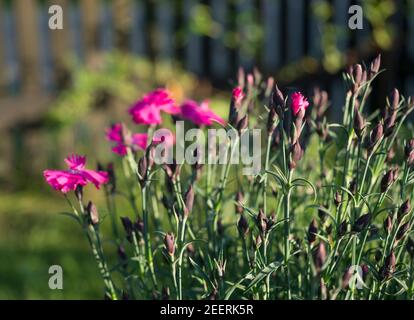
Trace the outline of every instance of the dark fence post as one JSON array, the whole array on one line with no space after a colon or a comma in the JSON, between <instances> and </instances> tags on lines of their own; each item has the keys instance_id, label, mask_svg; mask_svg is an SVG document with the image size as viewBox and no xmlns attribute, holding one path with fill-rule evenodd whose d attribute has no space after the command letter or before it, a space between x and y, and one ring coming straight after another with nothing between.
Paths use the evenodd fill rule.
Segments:
<instances>
[{"instance_id":1,"label":"dark fence post","mask_svg":"<svg viewBox=\"0 0 414 320\"><path fill-rule=\"evenodd\" d=\"M294 1L287 1L287 39L286 43L287 49L287 59L286 59L288 63L294 62L300 59L304 52L304 39L305 41L303 30L304 32L304 4L302 0L296 0Z\"/></svg>"},{"instance_id":2,"label":"dark fence post","mask_svg":"<svg viewBox=\"0 0 414 320\"><path fill-rule=\"evenodd\" d=\"M202 58L202 40L200 35L194 33L191 29L191 18L195 13L196 5L199 4L198 0L184 0L184 17L185 23L187 27L187 33L186 38L187 42L185 48L185 64L188 70L198 75L201 75L203 71Z\"/></svg>"},{"instance_id":3,"label":"dark fence post","mask_svg":"<svg viewBox=\"0 0 414 320\"><path fill-rule=\"evenodd\" d=\"M263 55L264 67L267 73L272 73L276 72L281 63L281 57L282 59L281 50L282 46L281 45L282 39L281 34L282 30L281 1L279 0L263 0L262 12L264 23L264 44Z\"/></svg>"},{"instance_id":4,"label":"dark fence post","mask_svg":"<svg viewBox=\"0 0 414 320\"><path fill-rule=\"evenodd\" d=\"M173 58L174 54L174 10L173 12L174 7L172 1L163 0L160 1L155 9L156 13L157 28L156 29L156 54L157 58L164 60L170 60Z\"/></svg>"},{"instance_id":5,"label":"dark fence post","mask_svg":"<svg viewBox=\"0 0 414 320\"><path fill-rule=\"evenodd\" d=\"M146 44L146 32L145 28L146 10L144 3L140 0L132 2L131 11L132 24L131 37L131 48L133 53L140 55L144 55L147 51Z\"/></svg>"},{"instance_id":6,"label":"dark fence post","mask_svg":"<svg viewBox=\"0 0 414 320\"><path fill-rule=\"evenodd\" d=\"M213 20L221 25L221 30L216 34L214 39L211 42L211 49L210 53L211 57L211 62L212 74L214 78L221 80L225 80L229 75L230 77L231 67L229 61L229 50L225 47L224 38L226 30L228 27L228 13L229 15L228 5L226 1L218 0L212 0L211 3L212 14Z\"/></svg>"},{"instance_id":7,"label":"dark fence post","mask_svg":"<svg viewBox=\"0 0 414 320\"><path fill-rule=\"evenodd\" d=\"M40 65L38 28L37 9L37 4L35 0L13 0L13 6L16 17L17 40L18 46L18 54L20 65L22 88L23 92L27 94L32 94L38 91L40 82L41 84L39 65Z\"/></svg>"}]
</instances>

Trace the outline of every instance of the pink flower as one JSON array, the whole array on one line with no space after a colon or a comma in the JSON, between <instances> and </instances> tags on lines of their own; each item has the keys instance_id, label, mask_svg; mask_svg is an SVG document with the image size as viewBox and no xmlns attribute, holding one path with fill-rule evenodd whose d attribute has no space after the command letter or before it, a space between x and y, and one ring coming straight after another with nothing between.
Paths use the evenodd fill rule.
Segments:
<instances>
[{"instance_id":1,"label":"pink flower","mask_svg":"<svg viewBox=\"0 0 414 320\"><path fill-rule=\"evenodd\" d=\"M177 114L180 110L176 107L175 102L172 98L170 93L167 89L160 88L146 94L142 99L138 101L129 109L129 113L130 113L135 123L140 124L145 124L149 125L154 124L161 124L161 110L169 114Z\"/></svg>"},{"instance_id":2,"label":"pink flower","mask_svg":"<svg viewBox=\"0 0 414 320\"><path fill-rule=\"evenodd\" d=\"M236 104L240 104L243 99L245 96L245 95L241 87L238 86L233 89L232 94L233 100L234 100Z\"/></svg>"},{"instance_id":3,"label":"pink flower","mask_svg":"<svg viewBox=\"0 0 414 320\"><path fill-rule=\"evenodd\" d=\"M100 185L109 182L108 173L103 171L97 171L85 169L86 161L86 157L77 155L72 155L64 159L70 169L66 170L45 170L43 174L48 184L52 186L55 190L59 190L64 193L66 193L77 188L77 186L84 186L89 183L93 183L98 190Z\"/></svg>"},{"instance_id":4,"label":"pink flower","mask_svg":"<svg viewBox=\"0 0 414 320\"><path fill-rule=\"evenodd\" d=\"M115 147L112 148L112 151L122 156L126 155L127 151L127 147L131 147L130 148L135 151L140 150L145 150L147 146L147 142L148 136L146 133L137 133L131 134L125 127L124 134L124 139L122 139L123 124L117 123L108 128L106 132L106 136L108 140L116 143Z\"/></svg>"},{"instance_id":5,"label":"pink flower","mask_svg":"<svg viewBox=\"0 0 414 320\"><path fill-rule=\"evenodd\" d=\"M294 115L298 115L296 114L301 110L305 111L309 105L309 103L305 97L299 92L296 92L291 95L291 104Z\"/></svg>"},{"instance_id":6,"label":"pink flower","mask_svg":"<svg viewBox=\"0 0 414 320\"><path fill-rule=\"evenodd\" d=\"M207 101L203 101L200 105L196 102L192 100L188 100L181 105L181 113L182 117L191 121L198 125L212 125L214 121L219 123L225 125L226 122L220 117L213 112L209 107Z\"/></svg>"}]
</instances>

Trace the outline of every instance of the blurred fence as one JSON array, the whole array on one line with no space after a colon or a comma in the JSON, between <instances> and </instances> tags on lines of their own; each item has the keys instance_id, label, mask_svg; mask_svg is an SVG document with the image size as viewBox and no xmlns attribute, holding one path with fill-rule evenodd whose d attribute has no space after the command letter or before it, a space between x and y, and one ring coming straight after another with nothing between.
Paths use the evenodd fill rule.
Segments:
<instances>
[{"instance_id":1,"label":"blurred fence","mask_svg":"<svg viewBox=\"0 0 414 320\"><path fill-rule=\"evenodd\" d=\"M275 73L281 66L299 61L304 55L320 59L323 54L323 40L318 19L312 12L313 5L320 0L227 0L157 0L149 1L133 0L83 0L79 1L63 0L22 0L0 1L0 92L15 93L41 91L49 92L60 87L62 79L63 60L69 52L82 61L94 52L116 48L153 58L180 60L186 68L201 76L205 76L218 82L224 81L233 76L239 65L249 68L256 64L268 74ZM346 0L327 1L334 7L332 21L338 28L337 47L343 52L351 46L363 52L365 41L369 40L370 28L366 22L363 31L351 32L347 27L349 6L356 1ZM414 15L409 4L413 0L396 0L398 11L394 19L398 29L397 35L406 37L402 41L402 51L395 58L405 58L403 76L412 77L414 56ZM48 29L48 7L52 4L62 5L64 14L64 29L57 31ZM238 44L231 46L232 41Z\"/></svg>"},{"instance_id":2,"label":"blurred fence","mask_svg":"<svg viewBox=\"0 0 414 320\"><path fill-rule=\"evenodd\" d=\"M414 94L414 0L372 0L366 1L344 0L145 0L0 0L0 131L5 129L11 134L1 154L8 154L15 170L20 171L19 160L27 158L26 141L56 93L67 85L69 73L65 61L69 54L82 62L94 57L95 53L115 49L146 57L154 61L161 59L180 62L187 70L210 80L217 86L229 87L229 79L234 79L238 67L242 66L249 70L256 66L267 75L275 76L278 82L288 86L300 86L301 90L308 92L315 83L329 91L333 106L331 116L338 119L344 91L341 78L338 73L345 64L358 62L363 58L366 62L379 52L383 50L383 65L388 72L375 83L372 105L378 106L384 103L384 97L395 85L405 94ZM372 24L365 20L363 30L352 31L347 27L349 18L348 9L350 5L357 3L366 5L369 1L375 10L366 12L379 26L380 30L374 30ZM396 7L388 22L394 30L391 46L384 50L373 41L374 36L381 37L388 26L380 19L385 9L379 5L391 5ZM50 30L48 26L48 7L53 4L62 5L64 21L64 30ZM326 4L330 6L330 15L324 18L317 14ZM0 171L9 172L9 167L2 161L0 165ZM327 70L333 61L335 69Z\"/></svg>"}]
</instances>

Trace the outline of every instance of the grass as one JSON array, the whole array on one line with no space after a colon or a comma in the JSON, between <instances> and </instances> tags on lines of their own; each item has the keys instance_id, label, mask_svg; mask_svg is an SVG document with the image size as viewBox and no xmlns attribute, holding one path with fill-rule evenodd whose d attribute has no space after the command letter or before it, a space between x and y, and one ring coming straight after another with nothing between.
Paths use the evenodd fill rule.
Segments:
<instances>
[{"instance_id":1,"label":"grass","mask_svg":"<svg viewBox=\"0 0 414 320\"><path fill-rule=\"evenodd\" d=\"M57 214L63 209L61 198L49 193L24 192L11 194L5 193L0 193L0 255L2 262L0 266L0 299L103 299L103 286L97 276L98 270L88 247L75 223L65 216ZM64 273L63 290L52 290L48 288L49 268L53 264L61 265Z\"/></svg>"}]
</instances>

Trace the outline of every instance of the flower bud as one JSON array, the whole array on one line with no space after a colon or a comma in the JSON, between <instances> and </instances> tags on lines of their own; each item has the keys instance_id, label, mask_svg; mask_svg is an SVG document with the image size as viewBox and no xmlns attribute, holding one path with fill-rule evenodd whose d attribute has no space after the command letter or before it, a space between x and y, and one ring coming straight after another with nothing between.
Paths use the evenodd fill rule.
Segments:
<instances>
[{"instance_id":1,"label":"flower bud","mask_svg":"<svg viewBox=\"0 0 414 320\"><path fill-rule=\"evenodd\" d=\"M406 158L407 158L411 155L414 150L414 139L410 139L410 140L406 142L404 150Z\"/></svg>"},{"instance_id":2,"label":"flower bud","mask_svg":"<svg viewBox=\"0 0 414 320\"><path fill-rule=\"evenodd\" d=\"M94 225L98 224L99 220L99 214L97 209L95 205L90 201L89 200L86 210L88 214L89 220L89 224L90 222L93 226Z\"/></svg>"},{"instance_id":3,"label":"flower bud","mask_svg":"<svg viewBox=\"0 0 414 320\"><path fill-rule=\"evenodd\" d=\"M327 254L325 246L323 242L319 242L319 243L313 255L314 260L315 268L318 273L320 273L321 270L326 261Z\"/></svg>"},{"instance_id":4,"label":"flower bud","mask_svg":"<svg viewBox=\"0 0 414 320\"><path fill-rule=\"evenodd\" d=\"M262 209L260 209L258 214L256 218L256 223L261 235L264 236L267 231L267 218L264 213Z\"/></svg>"},{"instance_id":5,"label":"flower bud","mask_svg":"<svg viewBox=\"0 0 414 320\"><path fill-rule=\"evenodd\" d=\"M279 89L277 85L276 84L272 93L271 98L270 107L275 109L276 112L280 119L283 119L284 115L285 103L285 99L282 93Z\"/></svg>"},{"instance_id":6,"label":"flower bud","mask_svg":"<svg viewBox=\"0 0 414 320\"><path fill-rule=\"evenodd\" d=\"M391 252L387 257L385 260L384 264L380 271L380 275L381 275L383 279L389 278L395 271L396 259L393 249Z\"/></svg>"},{"instance_id":7,"label":"flower bud","mask_svg":"<svg viewBox=\"0 0 414 320\"><path fill-rule=\"evenodd\" d=\"M291 149L292 157L290 164L291 169L296 168L297 164L301 159L303 155L303 151L299 143L299 141L296 141L293 145Z\"/></svg>"},{"instance_id":8,"label":"flower bud","mask_svg":"<svg viewBox=\"0 0 414 320\"><path fill-rule=\"evenodd\" d=\"M237 131L240 133L245 129L248 127L248 115L246 115L238 122L237 127Z\"/></svg>"},{"instance_id":9,"label":"flower bud","mask_svg":"<svg viewBox=\"0 0 414 320\"><path fill-rule=\"evenodd\" d=\"M120 259L120 260L124 262L128 260L128 257L123 246L121 244L118 248L117 253Z\"/></svg>"},{"instance_id":10,"label":"flower bud","mask_svg":"<svg viewBox=\"0 0 414 320\"><path fill-rule=\"evenodd\" d=\"M316 240L316 236L318 232L318 225L316 220L314 219L313 218L311 222L309 225L307 235L308 240L309 244L311 244Z\"/></svg>"},{"instance_id":11,"label":"flower bud","mask_svg":"<svg viewBox=\"0 0 414 320\"><path fill-rule=\"evenodd\" d=\"M262 237L259 235L257 235L257 236L254 243L255 249L256 250L258 250L260 247L262 243Z\"/></svg>"},{"instance_id":12,"label":"flower bud","mask_svg":"<svg viewBox=\"0 0 414 320\"><path fill-rule=\"evenodd\" d=\"M353 124L354 130L359 140L363 139L362 138L363 132L365 126L365 122L361 114L357 108L355 106L354 113L354 122Z\"/></svg>"},{"instance_id":13,"label":"flower bud","mask_svg":"<svg viewBox=\"0 0 414 320\"><path fill-rule=\"evenodd\" d=\"M191 183L185 195L185 208L184 213L187 217L191 211L192 211L194 202L194 190L192 185Z\"/></svg>"},{"instance_id":14,"label":"flower bud","mask_svg":"<svg viewBox=\"0 0 414 320\"><path fill-rule=\"evenodd\" d=\"M407 163L410 167L414 165L414 139L410 139L406 144L404 149L405 153L405 155Z\"/></svg>"},{"instance_id":15,"label":"flower bud","mask_svg":"<svg viewBox=\"0 0 414 320\"><path fill-rule=\"evenodd\" d=\"M146 153L146 157L148 170L151 170L154 165L155 161L155 150L156 146L152 143L147 147Z\"/></svg>"},{"instance_id":16,"label":"flower bud","mask_svg":"<svg viewBox=\"0 0 414 320\"><path fill-rule=\"evenodd\" d=\"M243 208L240 204L243 203L244 197L242 192L240 191L239 190L236 194L235 201L236 202L235 207L236 213L242 214L244 209Z\"/></svg>"},{"instance_id":17,"label":"flower bud","mask_svg":"<svg viewBox=\"0 0 414 320\"><path fill-rule=\"evenodd\" d=\"M399 241L406 235L410 228L410 226L409 222L407 222L400 226L400 227L398 231L396 236L396 240Z\"/></svg>"},{"instance_id":18,"label":"flower bud","mask_svg":"<svg viewBox=\"0 0 414 320\"><path fill-rule=\"evenodd\" d=\"M354 179L350 181L349 186L349 191L354 195L355 195L357 190L356 189L356 180Z\"/></svg>"},{"instance_id":19,"label":"flower bud","mask_svg":"<svg viewBox=\"0 0 414 320\"><path fill-rule=\"evenodd\" d=\"M243 214L241 214L239 219L237 225L238 230L241 237L245 238L249 231L249 226L247 221Z\"/></svg>"},{"instance_id":20,"label":"flower bud","mask_svg":"<svg viewBox=\"0 0 414 320\"><path fill-rule=\"evenodd\" d=\"M352 268L347 268L342 277L342 287L343 289L347 289L349 285L349 282L354 274L354 273Z\"/></svg>"},{"instance_id":21,"label":"flower bud","mask_svg":"<svg viewBox=\"0 0 414 320\"><path fill-rule=\"evenodd\" d=\"M370 136L369 149L373 149L375 145L379 142L383 135L383 125L380 123L379 122L375 128L371 131Z\"/></svg>"},{"instance_id":22,"label":"flower bud","mask_svg":"<svg viewBox=\"0 0 414 320\"><path fill-rule=\"evenodd\" d=\"M369 224L371 220L371 214L367 213L359 217L355 222L352 228L352 231L356 232L360 232L364 230Z\"/></svg>"},{"instance_id":23,"label":"flower bud","mask_svg":"<svg viewBox=\"0 0 414 320\"><path fill-rule=\"evenodd\" d=\"M393 220L391 216L389 214L384 221L383 228L384 226L384 231L388 234L390 234L391 231L393 226Z\"/></svg>"},{"instance_id":24,"label":"flower bud","mask_svg":"<svg viewBox=\"0 0 414 320\"><path fill-rule=\"evenodd\" d=\"M398 211L398 215L397 217L399 222L409 213L411 209L410 204L410 202L408 198L400 207Z\"/></svg>"},{"instance_id":25,"label":"flower bud","mask_svg":"<svg viewBox=\"0 0 414 320\"><path fill-rule=\"evenodd\" d=\"M174 234L172 233L166 233L166 234L164 238L164 243L166 251L171 257L173 257L175 252L175 241Z\"/></svg>"},{"instance_id":26,"label":"flower bud","mask_svg":"<svg viewBox=\"0 0 414 320\"><path fill-rule=\"evenodd\" d=\"M147 175L147 171L148 167L147 158L144 156L139 159L138 166L138 172L140 176L140 182L142 186L145 183Z\"/></svg>"},{"instance_id":27,"label":"flower bud","mask_svg":"<svg viewBox=\"0 0 414 320\"><path fill-rule=\"evenodd\" d=\"M139 233L143 234L144 230L144 221L142 219L138 218L134 223L133 228L135 232L139 234Z\"/></svg>"},{"instance_id":28,"label":"flower bud","mask_svg":"<svg viewBox=\"0 0 414 320\"><path fill-rule=\"evenodd\" d=\"M344 221L339 225L338 230L338 236L341 237L345 235L348 230L348 225L346 221Z\"/></svg>"},{"instance_id":29,"label":"flower bud","mask_svg":"<svg viewBox=\"0 0 414 320\"><path fill-rule=\"evenodd\" d=\"M380 186L381 193L382 193L386 192L389 187L391 186L394 181L394 171L393 169L389 169L383 177L381 181Z\"/></svg>"},{"instance_id":30,"label":"flower bud","mask_svg":"<svg viewBox=\"0 0 414 320\"><path fill-rule=\"evenodd\" d=\"M128 241L132 242L132 233L134 228L133 227L132 221L127 217L120 217L121 221L127 236Z\"/></svg>"},{"instance_id":31,"label":"flower bud","mask_svg":"<svg viewBox=\"0 0 414 320\"><path fill-rule=\"evenodd\" d=\"M362 80L362 76L363 70L361 65L360 64L356 64L354 67L354 82L359 85L361 84Z\"/></svg>"},{"instance_id":32,"label":"flower bud","mask_svg":"<svg viewBox=\"0 0 414 320\"><path fill-rule=\"evenodd\" d=\"M276 127L276 110L273 108L271 108L268 115L267 127L267 131L269 136L272 135L272 134Z\"/></svg>"},{"instance_id":33,"label":"flower bud","mask_svg":"<svg viewBox=\"0 0 414 320\"><path fill-rule=\"evenodd\" d=\"M338 191L335 192L334 201L335 205L337 208L342 201L342 196L340 192Z\"/></svg>"},{"instance_id":34,"label":"flower bud","mask_svg":"<svg viewBox=\"0 0 414 320\"><path fill-rule=\"evenodd\" d=\"M381 62L381 54L377 54L379 55L371 62L370 67L370 78L371 78L376 74L378 73L380 68Z\"/></svg>"}]
</instances>

